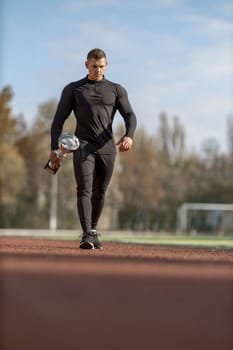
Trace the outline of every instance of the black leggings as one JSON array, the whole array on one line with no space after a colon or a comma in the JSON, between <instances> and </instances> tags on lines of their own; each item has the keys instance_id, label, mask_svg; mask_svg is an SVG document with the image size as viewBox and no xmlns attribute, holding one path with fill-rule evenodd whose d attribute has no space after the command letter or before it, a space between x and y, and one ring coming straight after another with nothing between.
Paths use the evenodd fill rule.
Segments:
<instances>
[{"instance_id":1,"label":"black leggings","mask_svg":"<svg viewBox=\"0 0 233 350\"><path fill-rule=\"evenodd\" d=\"M81 225L84 233L92 229L96 229L104 204L105 194L106 191L111 179L114 167L115 158L116 154L95 154L93 153L86 156L84 155L82 150L78 149L73 155L74 170L77 186L77 208Z\"/></svg>"}]
</instances>

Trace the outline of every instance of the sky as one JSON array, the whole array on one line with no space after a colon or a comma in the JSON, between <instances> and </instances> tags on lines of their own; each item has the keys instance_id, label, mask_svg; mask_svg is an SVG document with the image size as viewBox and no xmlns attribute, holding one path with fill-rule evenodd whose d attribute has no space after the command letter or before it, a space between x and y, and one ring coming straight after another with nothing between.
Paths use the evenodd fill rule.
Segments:
<instances>
[{"instance_id":1,"label":"sky","mask_svg":"<svg viewBox=\"0 0 233 350\"><path fill-rule=\"evenodd\" d=\"M39 105L51 99L59 99L64 86L85 76L87 72L84 64L87 52L96 46L105 50L108 60L106 78L122 85L127 89L130 101L137 116L139 127L143 127L152 135L156 133L160 112L166 112L170 119L177 115L186 129L186 144L189 149L198 151L202 149L203 141L214 138L218 143L221 151L227 151L227 121L233 112L233 0L69 0L0 0L0 89L7 85L12 87L15 94L11 104L14 115L23 114L29 126L35 119ZM117 122L121 122L121 117L117 115Z\"/></svg>"}]
</instances>

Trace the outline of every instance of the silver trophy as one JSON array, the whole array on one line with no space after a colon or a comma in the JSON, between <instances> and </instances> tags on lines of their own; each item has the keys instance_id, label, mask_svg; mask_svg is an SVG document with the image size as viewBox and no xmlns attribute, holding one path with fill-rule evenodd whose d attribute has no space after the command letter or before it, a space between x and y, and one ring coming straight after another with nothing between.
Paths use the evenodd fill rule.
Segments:
<instances>
[{"instance_id":1,"label":"silver trophy","mask_svg":"<svg viewBox=\"0 0 233 350\"><path fill-rule=\"evenodd\" d=\"M46 170L52 174L55 175L58 170L62 161L67 155L68 154L78 149L80 144L78 138L74 135L72 133L66 132L59 137L58 143L59 147L56 151L56 153L58 161L56 165L53 164L50 159L49 159L44 168Z\"/></svg>"}]
</instances>

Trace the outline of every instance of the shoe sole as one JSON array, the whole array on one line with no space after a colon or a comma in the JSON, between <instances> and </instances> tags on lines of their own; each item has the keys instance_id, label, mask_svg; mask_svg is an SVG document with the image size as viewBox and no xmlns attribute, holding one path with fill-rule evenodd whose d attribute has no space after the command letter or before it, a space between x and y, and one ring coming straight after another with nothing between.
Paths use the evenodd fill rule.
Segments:
<instances>
[{"instance_id":1,"label":"shoe sole","mask_svg":"<svg viewBox=\"0 0 233 350\"><path fill-rule=\"evenodd\" d=\"M94 249L94 244L91 242L86 241L80 244L80 249Z\"/></svg>"},{"instance_id":2,"label":"shoe sole","mask_svg":"<svg viewBox=\"0 0 233 350\"><path fill-rule=\"evenodd\" d=\"M99 246L101 247L97 246L99 247L95 246L94 245L94 249L101 250L103 250L103 246Z\"/></svg>"}]
</instances>

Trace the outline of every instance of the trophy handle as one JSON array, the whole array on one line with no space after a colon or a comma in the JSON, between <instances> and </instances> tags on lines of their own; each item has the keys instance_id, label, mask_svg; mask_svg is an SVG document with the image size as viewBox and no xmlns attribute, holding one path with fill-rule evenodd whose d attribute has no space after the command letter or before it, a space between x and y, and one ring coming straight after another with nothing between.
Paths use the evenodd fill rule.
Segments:
<instances>
[{"instance_id":1,"label":"trophy handle","mask_svg":"<svg viewBox=\"0 0 233 350\"><path fill-rule=\"evenodd\" d=\"M54 175L55 175L58 170L60 166L60 164L55 167L56 168L51 167L51 161L50 158L44 167L44 169L48 171L50 173Z\"/></svg>"}]
</instances>

